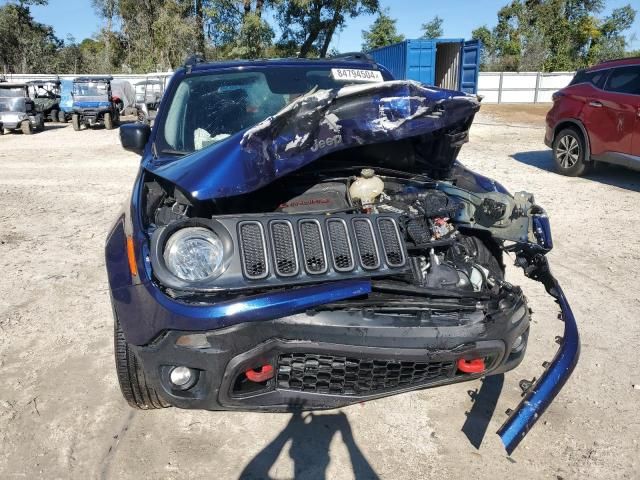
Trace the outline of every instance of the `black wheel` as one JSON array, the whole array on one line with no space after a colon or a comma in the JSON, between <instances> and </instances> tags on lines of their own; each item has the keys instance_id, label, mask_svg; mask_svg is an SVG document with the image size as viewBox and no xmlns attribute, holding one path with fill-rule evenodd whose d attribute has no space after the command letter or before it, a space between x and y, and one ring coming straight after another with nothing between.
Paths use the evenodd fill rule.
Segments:
<instances>
[{"instance_id":1,"label":"black wheel","mask_svg":"<svg viewBox=\"0 0 640 480\"><path fill-rule=\"evenodd\" d=\"M57 122L59 121L59 111L56 109L52 109L50 114L52 122L56 123Z\"/></svg>"},{"instance_id":2,"label":"black wheel","mask_svg":"<svg viewBox=\"0 0 640 480\"><path fill-rule=\"evenodd\" d=\"M72 124L75 131L80 131L81 126L80 125L80 119L78 114L73 114L72 117Z\"/></svg>"},{"instance_id":3,"label":"black wheel","mask_svg":"<svg viewBox=\"0 0 640 480\"><path fill-rule=\"evenodd\" d=\"M163 401L154 388L147 383L144 371L139 361L134 352L126 341L118 320L116 318L114 324L114 347L116 370L121 392L131 407L138 409L144 410L164 408L170 405Z\"/></svg>"},{"instance_id":4,"label":"black wheel","mask_svg":"<svg viewBox=\"0 0 640 480\"><path fill-rule=\"evenodd\" d=\"M568 176L578 176L582 175L588 171L590 164L586 162L585 155L585 143L581 133L572 128L567 128L560 131L556 136L553 143L553 153L557 171L561 174Z\"/></svg>"},{"instance_id":5,"label":"black wheel","mask_svg":"<svg viewBox=\"0 0 640 480\"><path fill-rule=\"evenodd\" d=\"M110 112L106 112L104 115L104 124L106 129L110 130L114 128L112 115Z\"/></svg>"},{"instance_id":6,"label":"black wheel","mask_svg":"<svg viewBox=\"0 0 640 480\"><path fill-rule=\"evenodd\" d=\"M22 133L26 135L30 135L33 133L33 129L31 124L29 120L25 120L21 122L21 129Z\"/></svg>"},{"instance_id":7,"label":"black wheel","mask_svg":"<svg viewBox=\"0 0 640 480\"><path fill-rule=\"evenodd\" d=\"M58 121L61 123L66 123L67 121L66 116L64 111L59 111L58 114Z\"/></svg>"}]
</instances>

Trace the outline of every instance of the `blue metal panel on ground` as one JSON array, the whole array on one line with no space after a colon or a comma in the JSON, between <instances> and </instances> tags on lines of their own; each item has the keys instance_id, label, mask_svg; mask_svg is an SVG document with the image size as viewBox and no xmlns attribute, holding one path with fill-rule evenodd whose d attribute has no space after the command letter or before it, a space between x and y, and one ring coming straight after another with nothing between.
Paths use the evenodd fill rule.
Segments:
<instances>
[{"instance_id":1,"label":"blue metal panel on ground","mask_svg":"<svg viewBox=\"0 0 640 480\"><path fill-rule=\"evenodd\" d=\"M477 88L479 72L481 48L483 44L478 40L465 41L462 47L459 90L468 93L477 93Z\"/></svg>"}]
</instances>

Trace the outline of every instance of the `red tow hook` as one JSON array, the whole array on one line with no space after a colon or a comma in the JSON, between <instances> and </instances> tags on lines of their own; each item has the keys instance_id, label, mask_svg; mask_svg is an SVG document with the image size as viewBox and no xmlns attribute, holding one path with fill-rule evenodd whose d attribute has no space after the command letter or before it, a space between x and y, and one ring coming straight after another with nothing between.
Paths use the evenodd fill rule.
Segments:
<instances>
[{"instance_id":1,"label":"red tow hook","mask_svg":"<svg viewBox=\"0 0 640 480\"><path fill-rule=\"evenodd\" d=\"M258 383L266 381L274 377L274 371L272 365L266 364L256 369L249 369L244 372L248 380L254 382Z\"/></svg>"},{"instance_id":2,"label":"red tow hook","mask_svg":"<svg viewBox=\"0 0 640 480\"><path fill-rule=\"evenodd\" d=\"M469 360L463 358L459 358L457 362L457 369L462 372L467 373L482 373L485 369L485 364L483 358L477 358Z\"/></svg>"}]
</instances>

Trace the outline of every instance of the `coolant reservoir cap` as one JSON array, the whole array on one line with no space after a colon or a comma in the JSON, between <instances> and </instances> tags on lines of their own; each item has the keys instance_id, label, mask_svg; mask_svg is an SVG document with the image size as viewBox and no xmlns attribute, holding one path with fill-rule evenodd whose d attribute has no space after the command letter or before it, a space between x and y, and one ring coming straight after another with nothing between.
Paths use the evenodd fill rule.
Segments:
<instances>
[{"instance_id":1,"label":"coolant reservoir cap","mask_svg":"<svg viewBox=\"0 0 640 480\"><path fill-rule=\"evenodd\" d=\"M365 178L371 178L375 175L375 171L372 169L362 169L361 172L362 177Z\"/></svg>"}]
</instances>

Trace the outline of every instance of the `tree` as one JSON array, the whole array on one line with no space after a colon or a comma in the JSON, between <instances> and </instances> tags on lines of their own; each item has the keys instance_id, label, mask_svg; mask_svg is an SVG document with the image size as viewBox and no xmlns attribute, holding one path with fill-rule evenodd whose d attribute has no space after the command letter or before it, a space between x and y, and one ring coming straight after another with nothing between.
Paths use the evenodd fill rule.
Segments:
<instances>
[{"instance_id":1,"label":"tree","mask_svg":"<svg viewBox=\"0 0 640 480\"><path fill-rule=\"evenodd\" d=\"M29 4L46 4L44 1L32 0L15 3L11 1L0 8L0 61L4 73L12 72L19 73L55 73L56 65L56 54L63 44L54 34L52 27L36 22L30 14Z\"/></svg>"},{"instance_id":2,"label":"tree","mask_svg":"<svg viewBox=\"0 0 640 480\"><path fill-rule=\"evenodd\" d=\"M379 12L378 16L371 26L370 30L363 30L362 33L363 39L362 50L367 51L400 42L404 40L404 35L398 33L396 27L396 19L391 18L389 14L389 8Z\"/></svg>"},{"instance_id":3,"label":"tree","mask_svg":"<svg viewBox=\"0 0 640 480\"><path fill-rule=\"evenodd\" d=\"M484 27L474 30L474 35L482 40L485 45L484 58L484 68L492 68L504 70L541 70L545 71L572 70L590 65L608 59L624 55L628 42L623 33L633 24L636 12L630 5L614 9L610 15L604 18L597 17L604 7L604 0L514 0L498 11L498 21L496 27L487 35L488 29Z\"/></svg>"},{"instance_id":4,"label":"tree","mask_svg":"<svg viewBox=\"0 0 640 480\"><path fill-rule=\"evenodd\" d=\"M422 24L421 29L423 30L423 34L422 38L429 39L439 38L443 36L443 28L442 30L443 19L436 15L431 20L426 23Z\"/></svg>"},{"instance_id":5,"label":"tree","mask_svg":"<svg viewBox=\"0 0 640 480\"><path fill-rule=\"evenodd\" d=\"M372 14L379 10L379 0L287 0L280 3L278 8L277 15L282 32L282 36L279 43L285 48L295 45L299 46L298 56L302 58L314 55L325 57L334 34L344 26L347 17L354 18L364 13Z\"/></svg>"}]
</instances>

